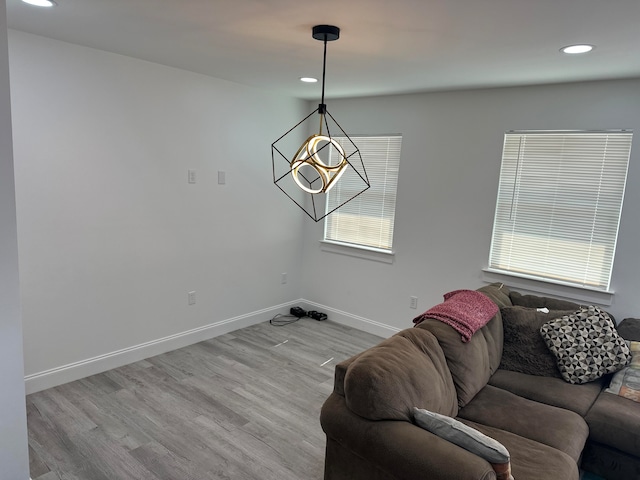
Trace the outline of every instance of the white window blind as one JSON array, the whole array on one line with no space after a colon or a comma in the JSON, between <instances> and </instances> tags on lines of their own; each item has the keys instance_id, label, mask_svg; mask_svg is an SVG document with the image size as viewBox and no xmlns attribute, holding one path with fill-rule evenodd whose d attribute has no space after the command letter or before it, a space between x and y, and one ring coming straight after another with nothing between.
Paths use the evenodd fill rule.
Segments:
<instances>
[{"instance_id":1,"label":"white window blind","mask_svg":"<svg viewBox=\"0 0 640 480\"><path fill-rule=\"evenodd\" d=\"M632 141L632 131L605 132L510 132L505 134L502 163L489 263L490 270L512 273L543 280L605 291L609 289Z\"/></svg>"},{"instance_id":2,"label":"white window blind","mask_svg":"<svg viewBox=\"0 0 640 480\"><path fill-rule=\"evenodd\" d=\"M360 151L366 170L370 185L369 189L325 218L325 240L391 251L392 247L397 187L402 135L388 135L386 136L360 136L352 138ZM349 181L349 177L345 175L327 195L327 212L343 203L361 189L363 184ZM344 138L334 137L345 150L348 157L353 151L353 145Z\"/></svg>"}]
</instances>

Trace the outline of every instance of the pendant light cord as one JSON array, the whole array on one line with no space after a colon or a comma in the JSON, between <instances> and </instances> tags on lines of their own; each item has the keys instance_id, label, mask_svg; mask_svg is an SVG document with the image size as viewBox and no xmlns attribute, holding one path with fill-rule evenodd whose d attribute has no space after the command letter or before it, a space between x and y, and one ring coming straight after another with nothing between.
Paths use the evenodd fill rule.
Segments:
<instances>
[{"instance_id":1,"label":"pendant light cord","mask_svg":"<svg viewBox=\"0 0 640 480\"><path fill-rule=\"evenodd\" d=\"M321 103L318 109L320 116L319 136L323 134L323 123L325 115L326 109L325 100L325 88L326 68L327 46L327 33L324 36L324 49L323 62L322 85L322 92Z\"/></svg>"},{"instance_id":2,"label":"pendant light cord","mask_svg":"<svg viewBox=\"0 0 640 480\"><path fill-rule=\"evenodd\" d=\"M323 66L322 87L322 93L321 104L324 105L325 101L324 102L325 96L325 86L326 68L327 46L327 36L325 33L324 40L324 47Z\"/></svg>"}]
</instances>

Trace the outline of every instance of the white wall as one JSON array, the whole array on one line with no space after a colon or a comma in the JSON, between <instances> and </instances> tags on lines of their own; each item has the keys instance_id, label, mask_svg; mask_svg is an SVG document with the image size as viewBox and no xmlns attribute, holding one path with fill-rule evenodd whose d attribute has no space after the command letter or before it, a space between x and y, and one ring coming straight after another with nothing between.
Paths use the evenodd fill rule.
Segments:
<instances>
[{"instance_id":1,"label":"white wall","mask_svg":"<svg viewBox=\"0 0 640 480\"><path fill-rule=\"evenodd\" d=\"M270 144L306 114L306 102L270 95L247 87L172 68L10 30L9 35L18 221L27 389L32 391L99 371L267 319L300 297L301 238L304 214L272 184ZM196 169L197 184L187 184L187 169ZM197 305L188 306L186 294L196 290ZM227 185L218 185L218 170L226 172ZM288 284L281 285L282 272L288 273Z\"/></svg>"},{"instance_id":2,"label":"white wall","mask_svg":"<svg viewBox=\"0 0 640 480\"><path fill-rule=\"evenodd\" d=\"M304 271L314 273L304 277L304 295L314 306L334 309L338 318L380 333L374 322L391 327L387 333L410 326L413 316L442 301L442 294L458 288L476 288L485 284L482 269L487 263L498 182L503 135L509 129L602 129L631 128L635 135L612 284L615 294L609 309L618 320L631 316L640 317L640 305L636 302L640 289L640 256L637 251L640 230L640 80L630 80L518 88L510 88L327 101L332 113L349 134L403 133L403 138L394 241L395 263L391 265L321 251L318 242L322 237L322 225L307 224L304 257ZM418 310L408 309L411 295L419 297ZM572 296L571 291L554 288L562 296ZM529 292L539 287L529 284ZM507 277L505 283L514 285Z\"/></svg>"},{"instance_id":3,"label":"white wall","mask_svg":"<svg viewBox=\"0 0 640 480\"><path fill-rule=\"evenodd\" d=\"M510 129L582 129L631 128L640 134L640 80L423 94L329 101L331 112L349 133L403 133L403 141L393 265L321 251L322 223L313 223L271 183L270 143L316 106L200 75L19 32L9 32L19 240L27 388L29 392L266 319L303 296L313 308L329 310L331 318L384 335L408 326L415 315L441 301L441 295L451 289L480 287L487 278L481 272L487 260L498 179L503 132ZM633 150L612 288L616 293L608 309L619 319L640 314L635 304L640 258L634 250L640 233L639 148ZM186 184L188 168L197 170L198 184ZM217 170L227 171L227 185L217 185ZM187 291L197 291L197 305L187 306ZM419 297L418 310L408 309L411 295ZM288 284L280 285L282 272L288 272Z\"/></svg>"},{"instance_id":4,"label":"white wall","mask_svg":"<svg viewBox=\"0 0 640 480\"><path fill-rule=\"evenodd\" d=\"M4 0L0 0L0 382L2 386L0 390L0 477L10 479L29 479L29 470L23 365L22 329L20 316L18 260L15 196L11 130L11 118L6 17L6 4Z\"/></svg>"}]
</instances>

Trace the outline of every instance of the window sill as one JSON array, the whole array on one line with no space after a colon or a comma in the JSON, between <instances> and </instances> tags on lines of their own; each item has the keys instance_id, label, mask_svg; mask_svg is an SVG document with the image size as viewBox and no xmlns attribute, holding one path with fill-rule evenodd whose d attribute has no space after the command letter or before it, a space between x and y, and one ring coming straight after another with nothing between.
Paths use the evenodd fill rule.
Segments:
<instances>
[{"instance_id":1,"label":"window sill","mask_svg":"<svg viewBox=\"0 0 640 480\"><path fill-rule=\"evenodd\" d=\"M503 282L511 288L526 290L533 293L540 293L564 298L575 301L577 303L581 302L594 303L600 305L607 306L611 305L615 292L598 290L587 287L575 286L552 281L532 278L524 275L520 275L507 272L494 270L489 268L483 268L483 280L490 283L497 282Z\"/></svg>"},{"instance_id":2,"label":"window sill","mask_svg":"<svg viewBox=\"0 0 640 480\"><path fill-rule=\"evenodd\" d=\"M360 258L375 261L390 264L394 262L395 253L379 249L351 244L346 244L324 240L320 240L320 249L326 252L340 254Z\"/></svg>"}]
</instances>

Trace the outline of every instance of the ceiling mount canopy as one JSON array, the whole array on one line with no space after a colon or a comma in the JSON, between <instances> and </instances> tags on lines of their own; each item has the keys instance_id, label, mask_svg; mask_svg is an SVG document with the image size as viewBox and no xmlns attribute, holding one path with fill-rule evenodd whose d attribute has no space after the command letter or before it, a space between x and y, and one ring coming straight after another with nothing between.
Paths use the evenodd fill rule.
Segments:
<instances>
[{"instance_id":1,"label":"ceiling mount canopy","mask_svg":"<svg viewBox=\"0 0 640 480\"><path fill-rule=\"evenodd\" d=\"M312 30L312 38L324 42L324 47L321 102L315 110L288 131L272 144L273 182L310 217L317 222L368 189L370 185L360 152L357 147L328 111L325 102L325 83L326 75L327 43L340 38L340 28L330 25L315 25ZM351 179L362 188L357 188L347 200L330 211L326 211L326 196L344 175L357 175ZM320 117L318 132L311 135L297 149L292 146L312 130L307 121L317 112ZM282 152L295 151L294 155L288 155Z\"/></svg>"},{"instance_id":2,"label":"ceiling mount canopy","mask_svg":"<svg viewBox=\"0 0 640 480\"><path fill-rule=\"evenodd\" d=\"M317 40L322 41L334 41L340 38L340 31L339 27L334 26L330 25L315 25L312 30L312 37Z\"/></svg>"}]
</instances>

